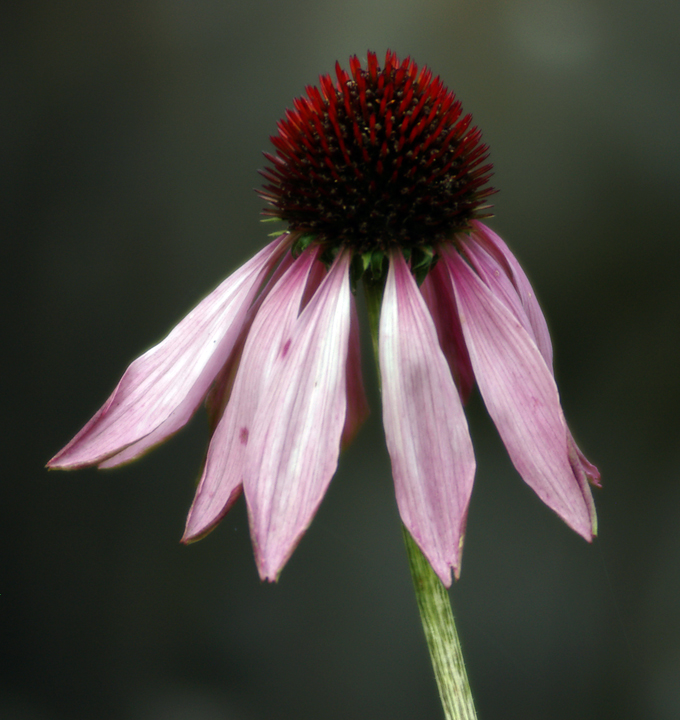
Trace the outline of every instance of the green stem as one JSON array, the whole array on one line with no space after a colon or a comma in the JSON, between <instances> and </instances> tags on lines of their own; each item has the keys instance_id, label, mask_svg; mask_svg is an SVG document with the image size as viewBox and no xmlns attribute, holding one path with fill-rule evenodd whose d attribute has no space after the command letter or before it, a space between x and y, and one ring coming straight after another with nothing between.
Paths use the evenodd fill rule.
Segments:
<instances>
[{"instance_id":1,"label":"green stem","mask_svg":"<svg viewBox=\"0 0 680 720\"><path fill-rule=\"evenodd\" d=\"M403 533L417 602L443 709L447 720L476 720L477 716L466 671L460 643L456 629L449 596L446 589L413 539L407 529L403 526Z\"/></svg>"},{"instance_id":2,"label":"green stem","mask_svg":"<svg viewBox=\"0 0 680 720\"><path fill-rule=\"evenodd\" d=\"M367 279L367 273L364 276L364 292L367 308L371 338L378 377L379 388L382 389L381 371L379 361L379 328L380 312L384 287L384 282L371 280Z\"/></svg>"},{"instance_id":3,"label":"green stem","mask_svg":"<svg viewBox=\"0 0 680 720\"><path fill-rule=\"evenodd\" d=\"M476 714L452 611L448 592L415 542L407 529L403 526L403 534L418 607L446 720L476 720ZM379 362L379 320L384 283L367 279L365 274L364 289L374 352L380 386L381 382Z\"/></svg>"}]
</instances>

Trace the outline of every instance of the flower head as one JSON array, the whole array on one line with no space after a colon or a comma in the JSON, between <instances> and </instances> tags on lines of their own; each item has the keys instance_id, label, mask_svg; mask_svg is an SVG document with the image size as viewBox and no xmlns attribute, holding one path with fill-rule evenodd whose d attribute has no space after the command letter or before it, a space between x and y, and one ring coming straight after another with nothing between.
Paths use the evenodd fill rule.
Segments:
<instances>
[{"instance_id":1,"label":"flower head","mask_svg":"<svg viewBox=\"0 0 680 720\"><path fill-rule=\"evenodd\" d=\"M552 369L552 350L546 323L524 272L502 240L479 220L487 215L491 165L485 164L487 148L458 101L430 71L388 52L382 69L371 52L365 69L352 57L349 73L336 64L336 80L327 75L289 110L279 126L262 196L270 206L264 213L287 223L289 228L221 284L158 344L132 363L108 401L71 442L48 463L52 468L112 467L134 459L182 428L205 399L213 431L202 475L187 521L184 542L194 541L213 529L243 490L246 499L258 568L262 579L275 580L312 519L335 472L341 447L350 441L369 412L362 383L355 292L359 279L382 294L378 344L385 432L401 518L446 586L458 571L476 460L462 406L476 383L517 471L541 499L587 540L595 533L595 512L588 484L599 482L599 474L576 447L565 422Z\"/></svg>"}]
</instances>

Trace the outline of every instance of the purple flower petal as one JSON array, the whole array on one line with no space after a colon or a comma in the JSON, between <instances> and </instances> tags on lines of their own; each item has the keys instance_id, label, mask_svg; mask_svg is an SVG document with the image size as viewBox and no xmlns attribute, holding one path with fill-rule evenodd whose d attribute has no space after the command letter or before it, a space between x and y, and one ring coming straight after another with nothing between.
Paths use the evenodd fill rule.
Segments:
<instances>
[{"instance_id":1,"label":"purple flower petal","mask_svg":"<svg viewBox=\"0 0 680 720\"><path fill-rule=\"evenodd\" d=\"M226 362L238 337L249 307L267 275L288 243L288 236L278 238L227 279L180 322L162 342L148 351L130 365L111 397L74 439L48 463L48 467L68 469L100 463L136 443L134 452L123 454L121 462L131 460L180 429L194 413L220 369Z\"/></svg>"},{"instance_id":2,"label":"purple flower petal","mask_svg":"<svg viewBox=\"0 0 680 720\"><path fill-rule=\"evenodd\" d=\"M561 516L566 523L589 541L593 534L590 491L574 474L569 455L568 432L560 405L558 393L552 373L528 332L506 306L473 271L455 251L448 251L444 260L450 273L468 349L479 387L488 410L519 473L545 503Z\"/></svg>"},{"instance_id":3,"label":"purple flower petal","mask_svg":"<svg viewBox=\"0 0 680 720\"><path fill-rule=\"evenodd\" d=\"M496 298L501 301L522 325L534 342L538 345L532 326L524 306L511 277L509 267L501 256L500 260L497 253L492 254L483 246L470 237L466 236L459 237L465 257Z\"/></svg>"},{"instance_id":4,"label":"purple flower petal","mask_svg":"<svg viewBox=\"0 0 680 720\"><path fill-rule=\"evenodd\" d=\"M346 375L351 316L349 277L350 253L340 253L328 274L288 334L272 367L270 388L265 401L260 405L249 435L244 477L244 488L249 510L252 536L260 577L274 581L311 521L336 469L347 408L347 380Z\"/></svg>"},{"instance_id":5,"label":"purple flower petal","mask_svg":"<svg viewBox=\"0 0 680 720\"><path fill-rule=\"evenodd\" d=\"M599 486L599 473L595 467L596 477L591 477L588 466L593 467L583 457L575 443L571 435L568 430L568 455L572 470L581 490L589 512L591 529L593 537L597 535L597 517L595 503L589 485L589 481Z\"/></svg>"},{"instance_id":6,"label":"purple flower petal","mask_svg":"<svg viewBox=\"0 0 680 720\"><path fill-rule=\"evenodd\" d=\"M283 256L263 289L250 307L239 338L227 362L216 378L206 397L205 402L208 415L211 437L220 420L230 397L235 377L240 364L244 346L254 320L264 300L268 297L270 292L285 275L294 261L292 253L288 252Z\"/></svg>"},{"instance_id":7,"label":"purple flower petal","mask_svg":"<svg viewBox=\"0 0 680 720\"><path fill-rule=\"evenodd\" d=\"M573 446L574 456L574 460L571 462L578 464L590 483L598 487L601 487L601 476L598 468L588 461L576 444L570 432L569 434L569 440L570 446Z\"/></svg>"},{"instance_id":8,"label":"purple flower petal","mask_svg":"<svg viewBox=\"0 0 680 720\"><path fill-rule=\"evenodd\" d=\"M474 386L474 374L470 361L456 307L455 299L450 281L441 263L437 263L424 280L420 288L421 293L426 302L436 328L440 346L447 360L452 374L457 383L463 404L467 402Z\"/></svg>"},{"instance_id":9,"label":"purple flower petal","mask_svg":"<svg viewBox=\"0 0 680 720\"><path fill-rule=\"evenodd\" d=\"M477 229L470 237L459 236L466 253L477 272L497 298L501 299L522 324L536 344L550 370L554 374L552 363L552 347L547 324L532 288L520 265L500 237L479 222L474 222ZM591 483L600 486L600 474L597 468L588 461L578 447L568 429L569 441L574 447L574 462L578 462L580 466L579 472L583 472Z\"/></svg>"},{"instance_id":10,"label":"purple flower petal","mask_svg":"<svg viewBox=\"0 0 680 720\"><path fill-rule=\"evenodd\" d=\"M282 347L298 317L309 274L318 254L318 247L304 252L284 274L266 297L253 322L244 349L228 403L212 437L202 477L187 519L183 543L191 542L207 534L223 516L240 493L243 480L244 465L250 433L259 407L269 392L272 374Z\"/></svg>"},{"instance_id":11,"label":"purple flower petal","mask_svg":"<svg viewBox=\"0 0 680 720\"><path fill-rule=\"evenodd\" d=\"M473 229L472 238L483 245L491 254L495 254L498 260L506 264L508 275L511 279L516 289L532 329L536 343L548 366L552 371L553 354L551 341L547 324L532 287L523 269L506 244L495 232L479 221L472 221Z\"/></svg>"},{"instance_id":12,"label":"purple flower petal","mask_svg":"<svg viewBox=\"0 0 680 720\"><path fill-rule=\"evenodd\" d=\"M460 397L438 340L435 325L417 286L399 251L392 254L384 295L380 319L379 348L382 380L383 416L387 445L391 460L397 500L402 520L446 587L451 584L451 567L458 576L467 511L475 472L474 454Z\"/></svg>"}]
</instances>

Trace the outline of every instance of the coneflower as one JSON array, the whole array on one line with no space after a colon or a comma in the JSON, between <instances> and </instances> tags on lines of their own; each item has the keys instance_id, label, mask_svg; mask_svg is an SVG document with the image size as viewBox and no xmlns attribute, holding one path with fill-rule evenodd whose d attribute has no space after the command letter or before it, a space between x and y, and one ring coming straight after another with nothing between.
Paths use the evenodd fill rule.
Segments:
<instances>
[{"instance_id":1,"label":"coneflower","mask_svg":"<svg viewBox=\"0 0 680 720\"><path fill-rule=\"evenodd\" d=\"M203 473L188 517L184 542L198 539L214 527L244 490L258 568L262 579L275 580L312 519L336 470L341 445L350 441L368 413L361 376L355 293L361 281L380 306L377 339L385 431L399 509L405 525L445 586L458 571L476 463L463 407L475 381L516 469L538 496L584 539L595 533L595 512L587 481L597 483L600 475L578 450L566 425L552 371L552 352L547 326L527 278L503 241L479 220L489 215L487 148L457 99L429 70L388 52L382 69L371 52L365 69L354 56L348 73L336 64L336 77L324 76L281 119L261 194L268 204L265 214L287 223L287 230L214 290L158 344L131 364L108 401L72 441L49 462L51 468L111 467L133 460L180 429L206 399L213 431Z\"/></svg>"}]
</instances>

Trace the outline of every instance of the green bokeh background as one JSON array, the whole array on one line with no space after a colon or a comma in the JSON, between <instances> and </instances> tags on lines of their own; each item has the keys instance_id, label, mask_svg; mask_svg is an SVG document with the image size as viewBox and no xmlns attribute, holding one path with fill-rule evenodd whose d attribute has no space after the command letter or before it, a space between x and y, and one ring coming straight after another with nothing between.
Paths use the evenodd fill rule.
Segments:
<instances>
[{"instance_id":1,"label":"green bokeh background","mask_svg":"<svg viewBox=\"0 0 680 720\"><path fill-rule=\"evenodd\" d=\"M567 417L585 452L602 470L604 490L596 492L601 538L588 546L536 499L513 469L477 396L468 411L479 467L470 510L462 576L451 595L482 720L674 720L680 716L680 243L680 79L680 4L661 0L428 0L270 1L140 0L111 3L30 1L3 8L0 25L0 205L2 209L3 375L0 598L0 718L13 720L400 720L441 717L403 550L367 342L364 346L373 415L341 464L321 509L276 586L259 583L241 502L209 538L188 548L178 544L207 440L206 419L201 412L187 429L138 463L111 472L46 473L43 466L105 400L130 360L163 336L182 315L267 240L254 187L277 120L309 83L352 55L389 48L431 67L457 93L490 143L498 193L491 225L510 243L534 283L553 332L558 377Z\"/></svg>"}]
</instances>

